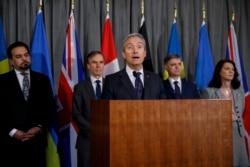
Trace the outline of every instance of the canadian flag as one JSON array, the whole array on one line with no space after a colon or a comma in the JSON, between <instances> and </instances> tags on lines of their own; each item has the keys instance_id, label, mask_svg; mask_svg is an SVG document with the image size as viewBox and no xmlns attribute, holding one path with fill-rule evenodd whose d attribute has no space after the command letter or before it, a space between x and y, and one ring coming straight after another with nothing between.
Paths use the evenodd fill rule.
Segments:
<instances>
[{"instance_id":1,"label":"canadian flag","mask_svg":"<svg viewBox=\"0 0 250 167\"><path fill-rule=\"evenodd\" d=\"M108 75L116 72L120 70L118 61L117 56L116 48L113 35L111 24L109 16L109 14L107 14L105 22L103 31L101 47L101 51L105 58L105 64L103 74L104 77Z\"/></svg>"}]
</instances>

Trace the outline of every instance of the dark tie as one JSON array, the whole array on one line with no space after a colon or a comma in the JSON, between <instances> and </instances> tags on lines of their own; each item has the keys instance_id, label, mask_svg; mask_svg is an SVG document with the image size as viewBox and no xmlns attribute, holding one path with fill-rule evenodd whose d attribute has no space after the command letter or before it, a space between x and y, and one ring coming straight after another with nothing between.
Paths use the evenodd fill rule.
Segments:
<instances>
[{"instance_id":1,"label":"dark tie","mask_svg":"<svg viewBox=\"0 0 250 167\"><path fill-rule=\"evenodd\" d=\"M100 99L101 93L101 89L100 82L102 81L99 80L94 81L96 82L96 99Z\"/></svg>"},{"instance_id":2,"label":"dark tie","mask_svg":"<svg viewBox=\"0 0 250 167\"><path fill-rule=\"evenodd\" d=\"M135 80L135 86L137 97L138 99L142 99L143 90L143 86L142 82L140 78L141 73L139 72L134 71L133 74L136 79Z\"/></svg>"},{"instance_id":3,"label":"dark tie","mask_svg":"<svg viewBox=\"0 0 250 167\"><path fill-rule=\"evenodd\" d=\"M180 88L178 84L178 81L174 81L175 93L176 99L180 99L181 91L180 93Z\"/></svg>"},{"instance_id":4,"label":"dark tie","mask_svg":"<svg viewBox=\"0 0 250 167\"><path fill-rule=\"evenodd\" d=\"M24 76L23 79L23 84L22 82L23 90L22 89L23 93L23 94L26 101L28 100L29 94L29 84L28 73L24 73L26 72L22 73L20 73Z\"/></svg>"}]
</instances>

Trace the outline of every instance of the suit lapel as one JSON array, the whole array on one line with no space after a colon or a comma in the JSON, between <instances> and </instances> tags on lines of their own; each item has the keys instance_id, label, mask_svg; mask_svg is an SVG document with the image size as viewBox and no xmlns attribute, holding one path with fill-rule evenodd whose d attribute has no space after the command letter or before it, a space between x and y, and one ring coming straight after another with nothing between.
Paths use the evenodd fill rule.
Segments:
<instances>
[{"instance_id":1,"label":"suit lapel","mask_svg":"<svg viewBox=\"0 0 250 167\"><path fill-rule=\"evenodd\" d=\"M143 98L146 98L152 96L150 94L152 87L149 85L152 85L151 80L152 80L151 77L150 73L148 71L144 70L144 94Z\"/></svg>"},{"instance_id":2,"label":"suit lapel","mask_svg":"<svg viewBox=\"0 0 250 167\"><path fill-rule=\"evenodd\" d=\"M93 86L89 77L86 81L86 89L87 93L90 97L95 98L95 94Z\"/></svg>"},{"instance_id":3,"label":"suit lapel","mask_svg":"<svg viewBox=\"0 0 250 167\"><path fill-rule=\"evenodd\" d=\"M120 73L119 76L124 87L129 94L133 99L136 98L136 94L133 84L132 84L130 79L126 71L125 70L124 68Z\"/></svg>"},{"instance_id":4,"label":"suit lapel","mask_svg":"<svg viewBox=\"0 0 250 167\"><path fill-rule=\"evenodd\" d=\"M216 88L214 90L215 98L218 99L222 99L223 97L222 93L221 93L220 89Z\"/></svg>"},{"instance_id":5,"label":"suit lapel","mask_svg":"<svg viewBox=\"0 0 250 167\"><path fill-rule=\"evenodd\" d=\"M189 96L189 92L190 88L189 89L188 84L186 80L185 79L181 79L182 91L181 96L184 98Z\"/></svg>"},{"instance_id":6,"label":"suit lapel","mask_svg":"<svg viewBox=\"0 0 250 167\"><path fill-rule=\"evenodd\" d=\"M15 72L14 69L11 73L10 78L12 80L11 85L12 89L11 89L13 92L13 94L17 94L19 96L24 99L23 93L17 77Z\"/></svg>"}]
</instances>

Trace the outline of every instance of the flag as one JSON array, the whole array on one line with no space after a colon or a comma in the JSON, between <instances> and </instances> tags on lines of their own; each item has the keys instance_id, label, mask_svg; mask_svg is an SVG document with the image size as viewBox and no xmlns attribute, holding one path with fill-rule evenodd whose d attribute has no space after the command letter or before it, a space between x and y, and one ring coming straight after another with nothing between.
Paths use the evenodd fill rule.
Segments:
<instances>
[{"instance_id":1,"label":"flag","mask_svg":"<svg viewBox=\"0 0 250 167\"><path fill-rule=\"evenodd\" d=\"M173 54L177 55L182 59L182 58L181 47L179 39L178 30L176 20L175 18L172 25L171 31L168 47L167 51L167 55L169 55ZM184 68L183 59L182 61L182 70L181 77L183 78L185 77L185 73ZM165 69L163 76L163 78L165 81L168 77L168 73Z\"/></svg>"},{"instance_id":2,"label":"flag","mask_svg":"<svg viewBox=\"0 0 250 167\"><path fill-rule=\"evenodd\" d=\"M228 34L228 38L227 51L226 58L231 60L235 62L236 67L239 73L239 78L241 82L241 86L244 91L245 95L245 106L243 116L244 124L246 131L246 145L248 153L249 159L250 157L250 115L250 98L249 91L246 79L246 77L244 69L243 64L238 46L237 39L233 23L231 23L230 26Z\"/></svg>"},{"instance_id":3,"label":"flag","mask_svg":"<svg viewBox=\"0 0 250 167\"><path fill-rule=\"evenodd\" d=\"M154 72L152 61L151 56L149 44L148 39L146 27L145 19L144 15L142 15L140 28L139 29L139 33L144 37L146 45L147 54L145 58L143 63L143 67L148 70Z\"/></svg>"},{"instance_id":4,"label":"flag","mask_svg":"<svg viewBox=\"0 0 250 167\"><path fill-rule=\"evenodd\" d=\"M3 27L1 18L0 20L0 74L2 74L9 71L10 70L9 63L7 55L6 46L4 35Z\"/></svg>"},{"instance_id":5,"label":"flag","mask_svg":"<svg viewBox=\"0 0 250 167\"><path fill-rule=\"evenodd\" d=\"M59 139L60 155L62 166L69 167L77 167L77 151L75 148L76 139L78 130L77 126L74 123L72 117L72 99L74 86L79 82L85 80L85 75L82 58L80 50L79 42L77 36L75 25L74 16L73 11L71 11L68 23L66 35L66 40L64 52L62 60L61 73L60 71L58 94L58 101L61 103L59 111L58 109L59 133Z\"/></svg>"},{"instance_id":6,"label":"flag","mask_svg":"<svg viewBox=\"0 0 250 167\"><path fill-rule=\"evenodd\" d=\"M48 76L50 80L51 87L56 101L56 97L55 93L54 84L52 73L52 68L50 59L50 55L48 47L46 33L43 18L42 10L40 8L39 10L36 19L33 35L31 43L31 47L30 52L32 60L31 66L32 70L42 73ZM53 121L49 129L48 140L48 146L46 150L46 166L49 167L60 167L60 161L58 152L57 147L58 142L57 125L56 107L55 105L55 110L53 114Z\"/></svg>"},{"instance_id":7,"label":"flag","mask_svg":"<svg viewBox=\"0 0 250 167\"><path fill-rule=\"evenodd\" d=\"M210 42L206 25L205 21L203 20L201 28L199 34L199 44L197 56L196 61L196 67L195 78L195 82L200 92L202 92L208 85L212 78L214 69L214 63L211 49L210 44Z\"/></svg>"},{"instance_id":8,"label":"flag","mask_svg":"<svg viewBox=\"0 0 250 167\"><path fill-rule=\"evenodd\" d=\"M103 74L104 78L107 75L111 74L115 72L119 71L119 64L118 62L116 48L113 35L111 24L109 16L109 14L107 14L104 26L102 38L101 47L101 51L105 58L105 64Z\"/></svg>"}]
</instances>

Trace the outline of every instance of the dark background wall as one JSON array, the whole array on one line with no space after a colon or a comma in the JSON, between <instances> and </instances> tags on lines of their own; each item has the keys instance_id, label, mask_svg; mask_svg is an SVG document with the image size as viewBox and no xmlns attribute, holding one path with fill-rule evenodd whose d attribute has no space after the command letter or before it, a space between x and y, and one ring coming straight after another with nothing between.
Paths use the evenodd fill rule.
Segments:
<instances>
[{"instance_id":1,"label":"dark background wall","mask_svg":"<svg viewBox=\"0 0 250 167\"><path fill-rule=\"evenodd\" d=\"M145 0L145 15L151 53L155 72L162 72L163 68L163 59L166 53L172 23L174 16L174 6L176 2L178 12L177 19L177 23L187 79L193 81L195 73L195 65L198 46L199 32L202 21L202 4L205 3L206 13L206 21L209 34L212 51L215 64L220 59L224 58L226 53L227 38L228 28L230 23L232 7L235 9L235 20L234 24L238 40L239 46L242 56L249 86L250 86L250 46L249 42L250 36L250 0ZM75 22L81 49L82 56L86 56L86 54L92 50L100 50L102 31L106 15L106 0L75 0ZM32 36L35 19L39 5L39 0L0 0L0 16L3 22L7 46L11 43L17 40L21 40L29 44ZM53 64L53 71L55 82L55 87L57 88L61 63L65 42L66 29L71 8L70 4L70 0L43 0L43 10L47 36ZM110 16L117 49L120 67L124 67L124 62L121 55L122 44L123 40L129 33L138 32L141 15L141 0L110 0Z\"/></svg>"}]
</instances>

